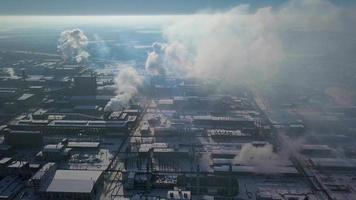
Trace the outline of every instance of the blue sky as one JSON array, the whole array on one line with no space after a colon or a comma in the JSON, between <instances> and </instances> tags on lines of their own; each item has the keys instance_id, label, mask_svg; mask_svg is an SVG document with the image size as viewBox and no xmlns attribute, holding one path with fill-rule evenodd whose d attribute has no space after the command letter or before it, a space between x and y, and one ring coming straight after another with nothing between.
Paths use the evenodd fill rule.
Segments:
<instances>
[{"instance_id":1,"label":"blue sky","mask_svg":"<svg viewBox=\"0 0 356 200\"><path fill-rule=\"evenodd\" d=\"M0 15L124 15L167 14L187 14L196 12L200 10L213 9L213 10L220 9L226 9L241 4L250 4L252 8L256 8L268 5L277 6L287 0L0 0Z\"/></svg>"},{"instance_id":2,"label":"blue sky","mask_svg":"<svg viewBox=\"0 0 356 200\"><path fill-rule=\"evenodd\" d=\"M290 0L0 0L0 15L139 15L174 14L189 14L197 12L201 10L221 10L228 9L237 5L244 4L249 4L253 10L254 9L267 6L277 7ZM356 2L352 0L324 0L333 2L334 4L345 5L353 4Z\"/></svg>"}]
</instances>

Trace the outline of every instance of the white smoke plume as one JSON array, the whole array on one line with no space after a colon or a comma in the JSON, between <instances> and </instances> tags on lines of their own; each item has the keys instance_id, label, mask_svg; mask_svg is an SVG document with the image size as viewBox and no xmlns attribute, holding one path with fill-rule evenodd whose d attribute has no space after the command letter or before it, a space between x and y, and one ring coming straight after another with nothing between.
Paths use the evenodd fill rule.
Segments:
<instances>
[{"instance_id":1,"label":"white smoke plume","mask_svg":"<svg viewBox=\"0 0 356 200\"><path fill-rule=\"evenodd\" d=\"M13 68L9 67L11 68L6 68L6 72L11 78L16 77L16 74Z\"/></svg>"},{"instance_id":2,"label":"white smoke plume","mask_svg":"<svg viewBox=\"0 0 356 200\"><path fill-rule=\"evenodd\" d=\"M57 50L65 61L75 61L78 63L82 62L88 59L89 55L89 54L86 49L86 48L88 44L88 39L87 37L82 30L78 29L73 29L71 30L66 30L61 33L58 42Z\"/></svg>"},{"instance_id":3,"label":"white smoke plume","mask_svg":"<svg viewBox=\"0 0 356 200\"><path fill-rule=\"evenodd\" d=\"M152 51L148 55L145 66L146 71L151 75L160 75L171 74L173 73L177 75L186 75L186 74L191 66L189 56L189 51L185 46L178 42L173 42L168 44L155 42L152 46Z\"/></svg>"},{"instance_id":4,"label":"white smoke plume","mask_svg":"<svg viewBox=\"0 0 356 200\"><path fill-rule=\"evenodd\" d=\"M290 158L298 154L303 145L307 143L306 138L304 137L291 139L283 133L279 132L279 137L283 138L283 143L279 144L278 150L275 150L273 145L269 143L259 145L253 145L253 143L246 143L242 146L240 151L233 161L233 164L238 165L243 165L252 166L260 172L263 173L279 173L280 167L289 166L290 164Z\"/></svg>"},{"instance_id":5,"label":"white smoke plume","mask_svg":"<svg viewBox=\"0 0 356 200\"><path fill-rule=\"evenodd\" d=\"M288 159L288 157L283 157L282 155L278 154L273 151L273 147L271 144L267 144L263 146L255 146L250 143L247 143L242 146L241 150L234 160L234 164L251 166L255 167L258 171L265 173L272 173L277 172L278 168L279 167L285 165L282 163L284 159Z\"/></svg>"},{"instance_id":6,"label":"white smoke plume","mask_svg":"<svg viewBox=\"0 0 356 200\"><path fill-rule=\"evenodd\" d=\"M145 68L148 73L152 75L157 75L164 74L165 72L163 64L164 50L164 45L156 42L152 46L153 51L149 53L146 61Z\"/></svg>"},{"instance_id":7,"label":"white smoke plume","mask_svg":"<svg viewBox=\"0 0 356 200\"><path fill-rule=\"evenodd\" d=\"M270 80L281 68L290 67L292 58L298 58L296 66L300 66L303 60L316 55L333 56L347 50L341 48L346 44L339 41L346 33L352 42L352 33L356 33L355 29L356 25L355 14L344 8L339 7L325 0L292 0L277 8L265 7L252 11L248 5L238 6L224 12L202 13L184 18L164 28L164 34L167 44L153 45L154 51L149 54L146 64L146 68L150 72L157 73L164 69L177 67L181 70L186 70L186 75L204 78L216 78L230 82L242 82L247 83L259 80ZM180 66L170 65L166 50L172 44L179 44L180 48L188 51L175 51L172 62ZM338 36L330 40L329 33L334 33ZM314 59L323 59L321 56Z\"/></svg>"},{"instance_id":8,"label":"white smoke plume","mask_svg":"<svg viewBox=\"0 0 356 200\"><path fill-rule=\"evenodd\" d=\"M270 162L271 160L275 160L279 157L278 156L277 154L273 152L273 147L271 144L267 144L263 146L255 146L250 143L247 143L242 146L241 150L238 155L235 159L235 163L245 165L254 165L252 166L259 165L263 165L267 162Z\"/></svg>"},{"instance_id":9,"label":"white smoke plume","mask_svg":"<svg viewBox=\"0 0 356 200\"><path fill-rule=\"evenodd\" d=\"M127 106L132 98L137 94L138 90L138 89L143 83L143 79L133 67L127 67L125 68L120 70L115 79L116 96L109 101L105 107L104 111L118 111Z\"/></svg>"}]
</instances>

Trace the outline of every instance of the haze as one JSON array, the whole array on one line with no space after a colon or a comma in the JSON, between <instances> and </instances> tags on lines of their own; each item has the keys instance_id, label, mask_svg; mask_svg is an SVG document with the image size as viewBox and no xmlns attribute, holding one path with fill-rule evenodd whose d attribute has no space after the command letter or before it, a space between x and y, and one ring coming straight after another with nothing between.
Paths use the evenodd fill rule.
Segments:
<instances>
[{"instance_id":1,"label":"haze","mask_svg":"<svg viewBox=\"0 0 356 200\"><path fill-rule=\"evenodd\" d=\"M307 200L356 200L356 136L356 39L356 3L351 1L321 0L190 0L134 0L130 1L58 0L2 0L0 4L0 196L9 199L170 199L178 200L199 199Z\"/></svg>"}]
</instances>

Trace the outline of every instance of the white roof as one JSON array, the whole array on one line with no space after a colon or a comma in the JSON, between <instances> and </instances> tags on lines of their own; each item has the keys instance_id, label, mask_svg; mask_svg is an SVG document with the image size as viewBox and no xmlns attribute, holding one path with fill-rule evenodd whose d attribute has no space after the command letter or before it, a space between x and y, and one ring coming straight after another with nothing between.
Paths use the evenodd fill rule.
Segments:
<instances>
[{"instance_id":1,"label":"white roof","mask_svg":"<svg viewBox=\"0 0 356 200\"><path fill-rule=\"evenodd\" d=\"M98 179L100 176L102 172L100 171L77 170L57 170L53 178L51 183L49 185L46 190L46 192L52 192L75 193L90 193L93 189L95 183Z\"/></svg>"},{"instance_id":2,"label":"white roof","mask_svg":"<svg viewBox=\"0 0 356 200\"><path fill-rule=\"evenodd\" d=\"M68 147L73 148L97 148L101 145L100 144L99 142L69 142L68 145Z\"/></svg>"}]
</instances>

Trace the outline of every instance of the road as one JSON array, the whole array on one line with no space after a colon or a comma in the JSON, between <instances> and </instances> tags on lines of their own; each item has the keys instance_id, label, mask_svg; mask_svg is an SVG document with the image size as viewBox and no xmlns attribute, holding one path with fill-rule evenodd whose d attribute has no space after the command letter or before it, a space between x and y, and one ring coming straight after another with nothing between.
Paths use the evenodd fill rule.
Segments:
<instances>
[{"instance_id":1,"label":"road","mask_svg":"<svg viewBox=\"0 0 356 200\"><path fill-rule=\"evenodd\" d=\"M118 149L112 160L108 166L104 173L105 179L103 189L100 196L100 199L115 199L115 197L124 195L123 194L123 188L122 171L124 171L124 164L122 161L123 156L125 156L126 151L130 145L130 139L134 134L135 132L139 131L140 125L143 118L146 113L148 105L148 103L145 103L144 109L138 119L136 124L126 136L121 144Z\"/></svg>"},{"instance_id":2,"label":"road","mask_svg":"<svg viewBox=\"0 0 356 200\"><path fill-rule=\"evenodd\" d=\"M313 169L308 168L304 157L298 153L298 146L292 141L290 139L287 135L285 135L283 131L275 130L277 129L272 128L275 134L275 144L284 147L283 151L287 151L289 155L297 170L306 178L310 185L314 193L321 199L334 200L335 198L330 190L323 184L318 175L311 170ZM261 113L267 120L270 126L273 127L272 123L267 114L268 111L272 109L268 102L263 97L257 90L253 90L252 93L254 101L258 108Z\"/></svg>"}]
</instances>

